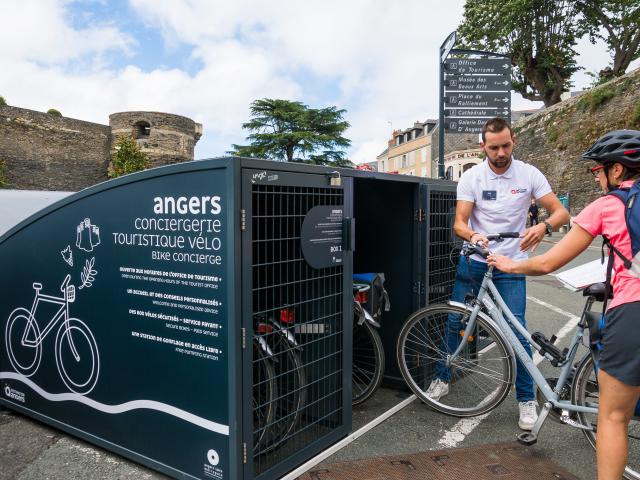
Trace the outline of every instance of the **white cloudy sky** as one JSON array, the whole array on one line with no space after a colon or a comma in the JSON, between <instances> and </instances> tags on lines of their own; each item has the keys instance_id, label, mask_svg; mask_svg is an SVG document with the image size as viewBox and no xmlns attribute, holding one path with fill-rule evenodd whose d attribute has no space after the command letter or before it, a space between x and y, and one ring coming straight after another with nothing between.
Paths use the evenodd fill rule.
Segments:
<instances>
[{"instance_id":1,"label":"white cloudy sky","mask_svg":"<svg viewBox=\"0 0 640 480\"><path fill-rule=\"evenodd\" d=\"M297 100L315 108L333 105L347 110L346 119L352 124L346 135L353 142L348 156L357 163L372 161L385 147L392 128L406 128L416 121L437 117L438 49L445 37L456 28L462 17L464 0L405 0L396 3L383 0L324 0L320 3L301 0L114 0L0 0L0 94L11 105L43 111L55 107L66 116L106 124L110 113L129 110L163 111L185 115L204 125L204 135L196 147L196 159L222 155L234 143L243 143L246 133L241 128L252 100L265 97ZM580 63L589 71L599 70L609 62L605 47L584 42L580 42ZM513 93L513 109L538 107ZM590 79L583 74L575 75L576 88L587 85Z\"/></svg>"}]
</instances>

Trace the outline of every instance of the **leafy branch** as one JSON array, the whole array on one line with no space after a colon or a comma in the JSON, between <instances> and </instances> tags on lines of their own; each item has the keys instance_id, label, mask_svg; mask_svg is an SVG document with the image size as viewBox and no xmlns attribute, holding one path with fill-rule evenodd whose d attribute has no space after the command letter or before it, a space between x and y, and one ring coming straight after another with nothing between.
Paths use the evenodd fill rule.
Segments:
<instances>
[{"instance_id":1,"label":"leafy branch","mask_svg":"<svg viewBox=\"0 0 640 480\"><path fill-rule=\"evenodd\" d=\"M89 260L86 260L85 265L81 273L82 285L78 288L81 289L87 286L87 288L91 287L94 280L98 272L92 268L95 266L95 257L93 257Z\"/></svg>"}]
</instances>

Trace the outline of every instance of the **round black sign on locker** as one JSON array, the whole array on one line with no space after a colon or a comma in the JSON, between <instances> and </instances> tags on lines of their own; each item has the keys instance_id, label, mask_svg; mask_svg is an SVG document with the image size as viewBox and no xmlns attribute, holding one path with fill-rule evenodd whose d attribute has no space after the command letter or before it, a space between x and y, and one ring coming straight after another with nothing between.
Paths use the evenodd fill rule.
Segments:
<instances>
[{"instance_id":1,"label":"round black sign on locker","mask_svg":"<svg viewBox=\"0 0 640 480\"><path fill-rule=\"evenodd\" d=\"M306 215L301 228L301 246L303 255L308 264L315 269L325 268L342 264L343 260L343 206L339 205L335 206L315 206Z\"/></svg>"}]
</instances>

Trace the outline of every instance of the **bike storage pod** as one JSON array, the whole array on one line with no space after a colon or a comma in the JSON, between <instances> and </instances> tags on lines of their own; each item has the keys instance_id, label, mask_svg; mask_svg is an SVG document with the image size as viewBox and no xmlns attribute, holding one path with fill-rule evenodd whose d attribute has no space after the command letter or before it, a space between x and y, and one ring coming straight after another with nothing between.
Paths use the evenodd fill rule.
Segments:
<instances>
[{"instance_id":1,"label":"bike storage pod","mask_svg":"<svg viewBox=\"0 0 640 480\"><path fill-rule=\"evenodd\" d=\"M0 404L176 478L219 479L275 479L292 470L351 432L351 412L353 271L384 272L393 309L384 313L380 330L386 358L385 378L392 386L400 377L394 356L396 338L403 321L420 306L449 296L455 270L450 257L455 185L451 182L280 162L228 157L161 167L105 182L67 197L29 217L0 237L0 289Z\"/></svg>"}]
</instances>

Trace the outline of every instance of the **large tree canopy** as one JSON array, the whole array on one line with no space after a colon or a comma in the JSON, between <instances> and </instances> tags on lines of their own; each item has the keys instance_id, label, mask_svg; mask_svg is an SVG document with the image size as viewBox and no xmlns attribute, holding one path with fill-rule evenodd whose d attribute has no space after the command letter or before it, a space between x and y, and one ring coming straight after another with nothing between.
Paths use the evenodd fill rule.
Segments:
<instances>
[{"instance_id":1,"label":"large tree canopy","mask_svg":"<svg viewBox=\"0 0 640 480\"><path fill-rule=\"evenodd\" d=\"M460 40L467 47L495 52L510 56L513 66L512 88L525 98L544 102L546 107L559 102L561 93L568 90L571 85L570 78L579 68L575 60L576 53L574 49L577 39L584 35L583 26L576 20L579 13L576 2L567 0L487 0L483 1L467 0L465 4L463 21L458 30Z\"/></svg>"},{"instance_id":2,"label":"large tree canopy","mask_svg":"<svg viewBox=\"0 0 640 480\"><path fill-rule=\"evenodd\" d=\"M636 0L589 0L576 2L582 13L584 22L593 44L600 38L606 43L612 56L612 65L601 71L600 76L601 80L605 81L624 74L632 61L640 57L640 3Z\"/></svg>"},{"instance_id":3,"label":"large tree canopy","mask_svg":"<svg viewBox=\"0 0 640 480\"><path fill-rule=\"evenodd\" d=\"M343 149L349 147L351 142L342 135L350 125L343 118L345 111L332 107L317 109L310 108L302 103L285 100L264 98L254 101L250 108L251 120L241 126L251 132L246 139L251 143L245 146L234 144L232 153L237 155L291 161L298 161L323 165L350 166L351 162L345 159L345 153Z\"/></svg>"}]
</instances>

